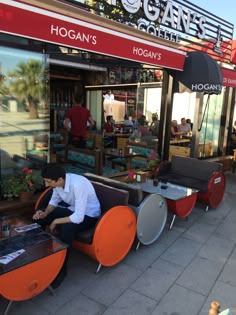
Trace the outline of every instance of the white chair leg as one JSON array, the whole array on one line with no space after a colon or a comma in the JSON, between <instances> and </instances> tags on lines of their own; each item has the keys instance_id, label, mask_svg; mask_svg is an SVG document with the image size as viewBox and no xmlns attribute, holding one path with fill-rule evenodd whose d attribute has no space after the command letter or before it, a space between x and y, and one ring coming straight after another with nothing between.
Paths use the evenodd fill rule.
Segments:
<instances>
[{"instance_id":1,"label":"white chair leg","mask_svg":"<svg viewBox=\"0 0 236 315\"><path fill-rule=\"evenodd\" d=\"M140 241L138 241L138 242L135 249L136 249L136 251L139 249L140 245Z\"/></svg>"},{"instance_id":2,"label":"white chair leg","mask_svg":"<svg viewBox=\"0 0 236 315\"><path fill-rule=\"evenodd\" d=\"M102 264L100 263L97 268L95 273L97 274L100 270L102 266Z\"/></svg>"},{"instance_id":3,"label":"white chair leg","mask_svg":"<svg viewBox=\"0 0 236 315\"><path fill-rule=\"evenodd\" d=\"M13 302L14 301L10 300L5 310L4 315L7 315L10 309Z\"/></svg>"},{"instance_id":4,"label":"white chair leg","mask_svg":"<svg viewBox=\"0 0 236 315\"><path fill-rule=\"evenodd\" d=\"M174 214L170 225L169 230L171 229L174 223L176 216L175 214Z\"/></svg>"}]
</instances>

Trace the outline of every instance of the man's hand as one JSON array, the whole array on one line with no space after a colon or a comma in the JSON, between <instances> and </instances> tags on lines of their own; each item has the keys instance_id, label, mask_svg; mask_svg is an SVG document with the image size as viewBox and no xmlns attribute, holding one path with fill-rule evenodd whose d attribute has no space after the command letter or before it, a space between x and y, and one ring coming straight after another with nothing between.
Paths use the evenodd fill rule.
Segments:
<instances>
[{"instance_id":1,"label":"man's hand","mask_svg":"<svg viewBox=\"0 0 236 315\"><path fill-rule=\"evenodd\" d=\"M36 220L43 219L47 216L46 212L41 210L37 210L35 214L33 215L33 219Z\"/></svg>"},{"instance_id":2,"label":"man's hand","mask_svg":"<svg viewBox=\"0 0 236 315\"><path fill-rule=\"evenodd\" d=\"M54 222L57 220L55 220L50 224L49 229L51 233L53 233L55 229L57 224Z\"/></svg>"}]
</instances>

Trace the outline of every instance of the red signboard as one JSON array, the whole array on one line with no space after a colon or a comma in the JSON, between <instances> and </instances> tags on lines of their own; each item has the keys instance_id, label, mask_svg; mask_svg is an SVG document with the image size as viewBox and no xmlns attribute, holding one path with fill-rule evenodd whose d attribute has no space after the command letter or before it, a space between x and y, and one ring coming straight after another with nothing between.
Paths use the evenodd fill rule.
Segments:
<instances>
[{"instance_id":1,"label":"red signboard","mask_svg":"<svg viewBox=\"0 0 236 315\"><path fill-rule=\"evenodd\" d=\"M236 88L236 71L224 68L221 68L222 72L223 80L223 86L233 87Z\"/></svg>"},{"instance_id":2,"label":"red signboard","mask_svg":"<svg viewBox=\"0 0 236 315\"><path fill-rule=\"evenodd\" d=\"M20 3L16 1L4 0L4 3L0 0L0 31L5 33L34 39L65 46L107 55L139 62L147 64L160 66L179 70L183 69L185 57L185 53L176 49L148 41L141 38L130 35L110 29L75 18L53 12L26 4Z\"/></svg>"}]
</instances>

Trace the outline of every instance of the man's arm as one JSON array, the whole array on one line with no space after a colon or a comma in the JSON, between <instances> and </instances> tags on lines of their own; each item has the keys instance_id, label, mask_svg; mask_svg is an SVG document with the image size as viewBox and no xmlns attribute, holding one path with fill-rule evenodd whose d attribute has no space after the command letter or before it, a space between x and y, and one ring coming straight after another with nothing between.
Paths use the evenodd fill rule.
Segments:
<instances>
[{"instance_id":1,"label":"man's arm","mask_svg":"<svg viewBox=\"0 0 236 315\"><path fill-rule=\"evenodd\" d=\"M92 129L95 124L93 119L91 115L88 119L88 120L90 124L89 129Z\"/></svg>"},{"instance_id":2,"label":"man's arm","mask_svg":"<svg viewBox=\"0 0 236 315\"><path fill-rule=\"evenodd\" d=\"M64 128L67 129L68 129L69 123L70 123L70 119L68 118L65 119Z\"/></svg>"},{"instance_id":3,"label":"man's arm","mask_svg":"<svg viewBox=\"0 0 236 315\"><path fill-rule=\"evenodd\" d=\"M42 219L46 218L55 208L55 206L49 204L44 211L42 210L37 210L35 214L33 215L33 219L35 220Z\"/></svg>"}]
</instances>

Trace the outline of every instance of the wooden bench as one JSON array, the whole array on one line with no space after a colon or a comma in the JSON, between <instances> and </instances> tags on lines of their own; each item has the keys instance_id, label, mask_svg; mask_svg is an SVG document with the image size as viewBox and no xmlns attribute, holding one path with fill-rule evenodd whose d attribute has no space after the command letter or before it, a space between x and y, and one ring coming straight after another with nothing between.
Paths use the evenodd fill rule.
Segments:
<instances>
[{"instance_id":1,"label":"wooden bench","mask_svg":"<svg viewBox=\"0 0 236 315\"><path fill-rule=\"evenodd\" d=\"M174 145L170 145L169 148L169 160L173 159L172 158L172 156L177 155L179 156L190 157L190 148L188 147Z\"/></svg>"},{"instance_id":2,"label":"wooden bench","mask_svg":"<svg viewBox=\"0 0 236 315\"><path fill-rule=\"evenodd\" d=\"M133 168L139 168L137 169L143 168L147 168L148 166L148 161L152 154L153 153L155 152L154 148L150 148L146 145L141 145L143 144L137 143L132 141L131 143L129 140L128 144L133 148L133 152L135 153L139 153L141 155L138 157L136 157L131 160L131 164L133 165ZM112 167L115 168L117 164L118 165L123 166L125 169L126 163L125 159L121 157L122 158L116 158L112 160Z\"/></svg>"},{"instance_id":3,"label":"wooden bench","mask_svg":"<svg viewBox=\"0 0 236 315\"><path fill-rule=\"evenodd\" d=\"M61 156L57 159L60 163L60 161L64 163L64 165L68 172L71 172L70 167L70 166L75 168L73 172L76 171L77 174L83 174L84 172L88 172L88 171L99 175L102 174L102 154L100 150L94 150L77 148L71 145L67 145Z\"/></svg>"}]
</instances>

